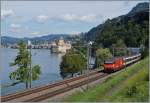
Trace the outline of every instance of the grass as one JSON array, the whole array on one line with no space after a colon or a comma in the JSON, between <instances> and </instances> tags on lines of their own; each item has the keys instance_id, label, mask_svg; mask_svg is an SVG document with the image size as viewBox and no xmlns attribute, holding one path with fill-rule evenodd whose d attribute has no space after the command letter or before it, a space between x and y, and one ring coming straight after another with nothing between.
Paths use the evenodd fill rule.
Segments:
<instances>
[{"instance_id":1,"label":"grass","mask_svg":"<svg viewBox=\"0 0 150 103\"><path fill-rule=\"evenodd\" d=\"M148 69L144 67L144 69L140 70L139 70L137 74L135 74L125 81L123 82L120 88L120 89L113 93L113 95L112 95L105 100L109 101L121 101L128 102L128 101L132 102L136 102L136 101L140 102L147 101L149 96L148 93L149 76Z\"/></svg>"},{"instance_id":2,"label":"grass","mask_svg":"<svg viewBox=\"0 0 150 103\"><path fill-rule=\"evenodd\" d=\"M118 102L123 101L148 101L148 86L149 82L148 65L148 58L145 59L129 67L125 70L125 69L119 73L108 78L104 83L100 84L95 87L88 90L89 91L81 92L77 92L62 101L75 102L87 102L108 101L114 101Z\"/></svg>"}]
</instances>

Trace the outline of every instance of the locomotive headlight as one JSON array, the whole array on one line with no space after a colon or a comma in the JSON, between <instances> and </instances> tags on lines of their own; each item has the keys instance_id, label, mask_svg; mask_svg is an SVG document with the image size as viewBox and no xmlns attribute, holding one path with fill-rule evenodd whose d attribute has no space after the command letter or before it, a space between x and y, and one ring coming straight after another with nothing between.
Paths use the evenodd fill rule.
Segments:
<instances>
[{"instance_id":1,"label":"locomotive headlight","mask_svg":"<svg viewBox=\"0 0 150 103\"><path fill-rule=\"evenodd\" d=\"M123 65L126 65L124 61Z\"/></svg>"}]
</instances>

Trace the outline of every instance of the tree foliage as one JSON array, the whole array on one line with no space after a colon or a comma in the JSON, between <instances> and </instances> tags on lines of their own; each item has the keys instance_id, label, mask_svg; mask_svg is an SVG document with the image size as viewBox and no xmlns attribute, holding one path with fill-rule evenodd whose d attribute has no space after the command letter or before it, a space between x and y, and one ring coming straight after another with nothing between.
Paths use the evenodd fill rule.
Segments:
<instances>
[{"instance_id":1,"label":"tree foliage","mask_svg":"<svg viewBox=\"0 0 150 103\"><path fill-rule=\"evenodd\" d=\"M127 53L127 48L123 40L121 39L120 39L115 42L117 43L112 44L111 48L111 52L112 52L114 56L125 56Z\"/></svg>"},{"instance_id":2,"label":"tree foliage","mask_svg":"<svg viewBox=\"0 0 150 103\"><path fill-rule=\"evenodd\" d=\"M60 65L60 70L62 77L64 77L68 75L69 74L71 74L73 76L74 73L81 72L84 68L85 70L86 63L85 59L82 54L77 53L73 51L69 51L71 52L67 52L62 58L62 61Z\"/></svg>"},{"instance_id":3,"label":"tree foliage","mask_svg":"<svg viewBox=\"0 0 150 103\"><path fill-rule=\"evenodd\" d=\"M129 21L125 24L121 23L117 24L118 23L106 23L104 29L100 32L97 33L96 41L99 45L101 42L104 47L109 47L116 42L116 40L122 39L128 47L138 47L141 45L139 44L144 44L147 48L148 46L148 21L143 22L142 24L138 24L137 22L131 20Z\"/></svg>"},{"instance_id":4,"label":"tree foliage","mask_svg":"<svg viewBox=\"0 0 150 103\"><path fill-rule=\"evenodd\" d=\"M143 59L149 55L149 49L147 48L143 45L140 46L141 59Z\"/></svg>"},{"instance_id":5,"label":"tree foliage","mask_svg":"<svg viewBox=\"0 0 150 103\"><path fill-rule=\"evenodd\" d=\"M96 55L96 59L95 63L96 67L100 67L104 62L106 60L112 57L112 55L109 49L108 48L102 49L104 48L99 48L98 50L97 48Z\"/></svg>"},{"instance_id":6,"label":"tree foliage","mask_svg":"<svg viewBox=\"0 0 150 103\"><path fill-rule=\"evenodd\" d=\"M31 71L29 67L30 62L31 64L30 55L26 47L25 43L21 40L18 44L18 47L19 51L14 61L15 62L10 63L10 66L17 66L17 69L14 71L10 73L9 77L12 81L13 79L13 85L15 85L19 83L24 83L26 84L26 88L30 87L29 86L30 80L31 78L30 73L32 73L32 74L32 80L36 80L38 79L40 74L41 74L40 67L39 65L36 65L32 67L31 66L32 72Z\"/></svg>"}]
</instances>

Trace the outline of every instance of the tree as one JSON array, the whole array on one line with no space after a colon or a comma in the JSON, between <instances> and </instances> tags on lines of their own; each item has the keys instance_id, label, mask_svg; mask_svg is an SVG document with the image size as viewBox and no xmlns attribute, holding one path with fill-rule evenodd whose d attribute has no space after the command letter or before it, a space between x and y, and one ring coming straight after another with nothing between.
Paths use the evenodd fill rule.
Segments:
<instances>
[{"instance_id":1,"label":"tree","mask_svg":"<svg viewBox=\"0 0 150 103\"><path fill-rule=\"evenodd\" d=\"M97 48L96 55L96 62L95 60L96 64L95 62L96 67L100 67L103 63L104 65L104 61L112 57L112 55L109 49L108 48L102 49L104 48L99 48L98 50Z\"/></svg>"},{"instance_id":2,"label":"tree","mask_svg":"<svg viewBox=\"0 0 150 103\"><path fill-rule=\"evenodd\" d=\"M31 78L30 73L32 73L31 76L32 74L32 80L36 80L38 79L40 74L41 74L40 67L39 65L36 65L30 68L32 68L32 72L31 71L29 67L30 62L31 64L30 55L26 47L25 43L21 40L18 44L18 47L19 51L14 61L14 62L11 63L10 66L17 66L17 69L9 74L9 77L12 81L13 79L13 84L11 85L15 85L19 83L24 83L26 84L26 88L30 87L29 86L29 85Z\"/></svg>"},{"instance_id":3,"label":"tree","mask_svg":"<svg viewBox=\"0 0 150 103\"><path fill-rule=\"evenodd\" d=\"M147 48L142 44L141 43L140 47L141 59L143 59L149 55L149 49Z\"/></svg>"},{"instance_id":4,"label":"tree","mask_svg":"<svg viewBox=\"0 0 150 103\"><path fill-rule=\"evenodd\" d=\"M83 69L85 69L86 63L85 59L84 59L83 55L80 54L73 51L69 51L71 52L67 52L62 58L62 61L60 65L60 72L63 78L67 76L69 74L71 74L73 78L73 75L73 74L78 72L82 72Z\"/></svg>"},{"instance_id":5,"label":"tree","mask_svg":"<svg viewBox=\"0 0 150 103\"><path fill-rule=\"evenodd\" d=\"M122 39L118 39L120 40L117 40L115 44L112 44L111 49L111 50L114 54L114 56L124 56L126 53L127 48L126 45Z\"/></svg>"}]
</instances>

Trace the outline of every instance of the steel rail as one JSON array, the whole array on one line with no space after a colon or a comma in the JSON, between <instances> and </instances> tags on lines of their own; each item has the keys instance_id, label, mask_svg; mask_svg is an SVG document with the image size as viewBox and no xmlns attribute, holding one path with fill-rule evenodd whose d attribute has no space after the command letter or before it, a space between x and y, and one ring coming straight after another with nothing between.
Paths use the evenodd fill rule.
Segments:
<instances>
[{"instance_id":1,"label":"steel rail","mask_svg":"<svg viewBox=\"0 0 150 103\"><path fill-rule=\"evenodd\" d=\"M75 88L77 88L86 84L87 82L87 80L85 80L80 82L79 82L75 84L71 85L67 87L62 88L55 91L44 94L40 96L35 97L24 101L22 102L40 102L41 101L49 98L57 95L62 93L66 92ZM105 73L101 75L99 75L97 76L89 79L89 82L92 82L97 80L101 78L103 78L109 74Z\"/></svg>"},{"instance_id":2,"label":"steel rail","mask_svg":"<svg viewBox=\"0 0 150 103\"><path fill-rule=\"evenodd\" d=\"M40 92L40 91L52 88L56 86L62 85L62 84L71 82L77 80L81 79L85 77L87 77L87 75L85 74L78 77L75 77L71 78L61 81L55 82L57 83L52 83L48 85L40 87L34 88L30 90L24 91L19 93L4 95L6 96L1 96L1 101L4 102L14 99L28 95L33 93ZM98 73L98 71L92 71L94 72L90 73L90 75L94 75Z\"/></svg>"}]
</instances>

